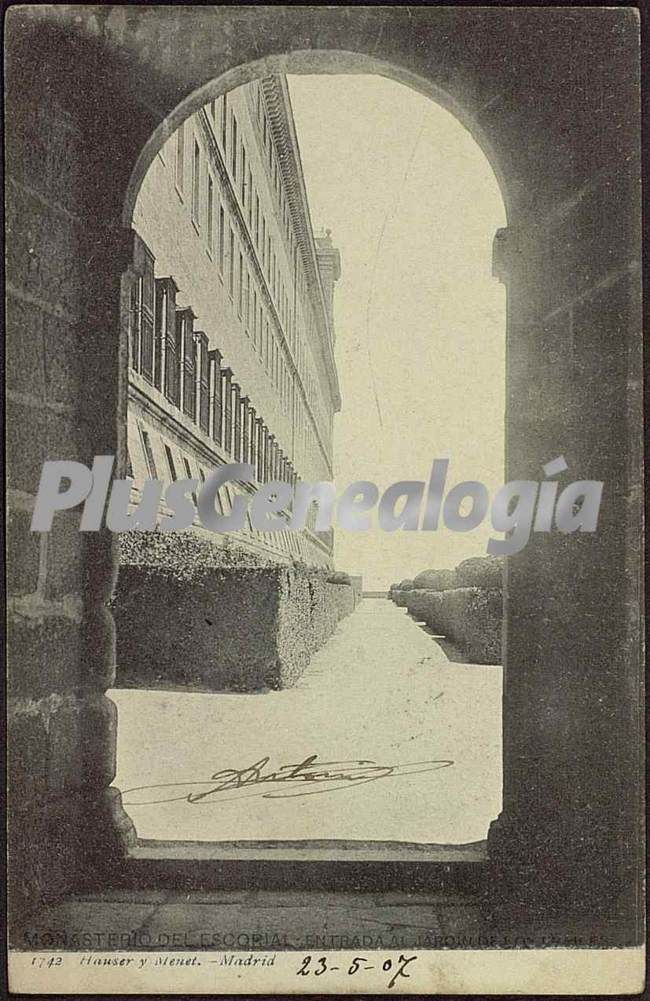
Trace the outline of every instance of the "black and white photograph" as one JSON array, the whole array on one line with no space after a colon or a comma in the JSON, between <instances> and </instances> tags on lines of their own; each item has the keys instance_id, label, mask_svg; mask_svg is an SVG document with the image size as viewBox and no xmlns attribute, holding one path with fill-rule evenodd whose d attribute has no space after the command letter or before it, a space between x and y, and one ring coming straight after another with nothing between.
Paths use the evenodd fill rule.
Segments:
<instances>
[{"instance_id":1,"label":"black and white photograph","mask_svg":"<svg viewBox=\"0 0 650 1001\"><path fill-rule=\"evenodd\" d=\"M55 995L633 995L644 991L643 426L639 10L633 6L81 4L6 5L5 34L8 958L11 993Z\"/></svg>"}]
</instances>

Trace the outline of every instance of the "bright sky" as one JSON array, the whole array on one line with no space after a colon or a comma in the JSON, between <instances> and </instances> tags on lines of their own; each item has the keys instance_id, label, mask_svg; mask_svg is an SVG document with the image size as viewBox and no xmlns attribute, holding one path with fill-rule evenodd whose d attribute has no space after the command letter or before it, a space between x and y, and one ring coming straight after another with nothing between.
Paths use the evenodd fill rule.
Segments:
<instances>
[{"instance_id":1,"label":"bright sky","mask_svg":"<svg viewBox=\"0 0 650 1001\"><path fill-rule=\"evenodd\" d=\"M342 275L335 294L336 352L343 405L335 420L335 476L339 492L356 479L371 479L383 490L393 482L406 479L427 481L433 458L450 457L447 490L466 478L483 481L492 495L503 482L504 376L505 364L505 288L491 275L491 246L496 228L506 225L500 190L485 155L465 128L449 112L407 87L378 76L289 76L289 83L314 228L328 227L342 257ZM336 565L340 569L363 574L365 589L380 589L429 567L450 567L470 556L484 554L490 526L485 522L471 533L454 533L443 527L434 532L347 532L336 527Z\"/></svg>"}]
</instances>

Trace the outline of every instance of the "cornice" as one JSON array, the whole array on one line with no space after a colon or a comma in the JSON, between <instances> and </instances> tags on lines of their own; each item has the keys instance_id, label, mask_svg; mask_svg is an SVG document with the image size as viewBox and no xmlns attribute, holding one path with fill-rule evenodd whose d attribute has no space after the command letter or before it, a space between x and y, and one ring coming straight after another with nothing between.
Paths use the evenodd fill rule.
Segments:
<instances>
[{"instance_id":1,"label":"cornice","mask_svg":"<svg viewBox=\"0 0 650 1001\"><path fill-rule=\"evenodd\" d=\"M312 223L288 87L285 76L275 76L262 79L259 83L276 152L296 238L319 331L319 344L328 377L336 411L340 410L341 404L340 390L333 350L333 331L331 327L318 263Z\"/></svg>"},{"instance_id":2,"label":"cornice","mask_svg":"<svg viewBox=\"0 0 650 1001\"><path fill-rule=\"evenodd\" d=\"M236 219L240 237L245 245L261 290L263 291L267 306L281 341L291 372L296 376L295 381L312 424L315 436L329 472L332 473L331 459L323 441L316 416L313 410L288 338L286 334L253 240L230 177L205 109L200 109L197 115L213 166L219 177L221 191L226 193L230 214Z\"/></svg>"}]
</instances>

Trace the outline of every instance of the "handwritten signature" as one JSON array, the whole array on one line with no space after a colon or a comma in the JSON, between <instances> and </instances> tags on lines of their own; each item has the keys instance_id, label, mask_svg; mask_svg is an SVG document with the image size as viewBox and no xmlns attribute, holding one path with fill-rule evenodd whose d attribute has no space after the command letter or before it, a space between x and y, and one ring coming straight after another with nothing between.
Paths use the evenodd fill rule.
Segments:
<instances>
[{"instance_id":1,"label":"handwritten signature","mask_svg":"<svg viewBox=\"0 0 650 1001\"><path fill-rule=\"evenodd\" d=\"M263 773L271 758L266 756L247 767L224 769L213 774L209 780L177 782L135 787L122 793L124 805L150 805L184 801L192 805L226 801L251 796L260 796L266 799L277 799L329 793L386 778L396 778L438 770L452 766L453 760L441 759L393 765L381 765L371 760L359 759L335 761L318 761L318 754L311 754L298 763L285 765L274 771Z\"/></svg>"}]
</instances>

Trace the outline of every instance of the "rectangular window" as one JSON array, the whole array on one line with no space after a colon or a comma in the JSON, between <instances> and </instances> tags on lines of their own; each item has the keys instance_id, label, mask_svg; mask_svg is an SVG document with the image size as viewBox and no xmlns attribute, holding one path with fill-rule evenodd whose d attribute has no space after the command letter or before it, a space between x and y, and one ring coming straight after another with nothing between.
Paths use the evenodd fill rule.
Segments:
<instances>
[{"instance_id":1,"label":"rectangular window","mask_svg":"<svg viewBox=\"0 0 650 1001\"><path fill-rule=\"evenodd\" d=\"M241 167L240 188L242 205L246 206L246 201L247 195L246 191L247 163L247 158L245 149L242 144L241 155Z\"/></svg>"},{"instance_id":2,"label":"rectangular window","mask_svg":"<svg viewBox=\"0 0 650 1001\"><path fill-rule=\"evenodd\" d=\"M248 207L248 216L249 230L252 226L253 220L253 186L252 173L249 166L248 173L248 185L247 189Z\"/></svg>"},{"instance_id":3,"label":"rectangular window","mask_svg":"<svg viewBox=\"0 0 650 1001\"><path fill-rule=\"evenodd\" d=\"M257 348L257 294L256 289L253 289L253 296L252 319L252 327L253 343L256 350Z\"/></svg>"},{"instance_id":4,"label":"rectangular window","mask_svg":"<svg viewBox=\"0 0 650 1001\"><path fill-rule=\"evenodd\" d=\"M175 482L177 479L177 475L172 453L169 445L165 444L165 449L167 461L171 478Z\"/></svg>"},{"instance_id":5,"label":"rectangular window","mask_svg":"<svg viewBox=\"0 0 650 1001\"><path fill-rule=\"evenodd\" d=\"M208 249L213 252L213 227L214 205L214 182L209 172L207 178L207 204L206 208L207 218L207 241Z\"/></svg>"},{"instance_id":6,"label":"rectangular window","mask_svg":"<svg viewBox=\"0 0 650 1001\"><path fill-rule=\"evenodd\" d=\"M244 311L245 324L248 331L250 324L250 302L251 284L250 273L247 268L246 273L245 298Z\"/></svg>"},{"instance_id":7,"label":"rectangular window","mask_svg":"<svg viewBox=\"0 0 650 1001\"><path fill-rule=\"evenodd\" d=\"M177 132L176 156L175 177L175 181L177 188L181 191L183 190L184 176L184 162L185 140L185 123L182 123Z\"/></svg>"},{"instance_id":8,"label":"rectangular window","mask_svg":"<svg viewBox=\"0 0 650 1001\"><path fill-rule=\"evenodd\" d=\"M192 184L192 215L195 222L199 225L200 219L200 150L198 144L195 139L194 146Z\"/></svg>"},{"instance_id":9,"label":"rectangular window","mask_svg":"<svg viewBox=\"0 0 650 1001\"><path fill-rule=\"evenodd\" d=\"M148 471L150 478L157 479L157 471L149 434L146 430L140 428L141 437Z\"/></svg>"},{"instance_id":10,"label":"rectangular window","mask_svg":"<svg viewBox=\"0 0 650 1001\"><path fill-rule=\"evenodd\" d=\"M228 287L231 298L234 294L234 273L235 251L234 231L230 227L229 244L229 272Z\"/></svg>"},{"instance_id":11,"label":"rectangular window","mask_svg":"<svg viewBox=\"0 0 650 1001\"><path fill-rule=\"evenodd\" d=\"M193 477L189 461L184 455L183 460L187 479L193 479ZM193 501L196 509L198 506L197 497L196 492L192 491L191 496Z\"/></svg>"},{"instance_id":12,"label":"rectangular window","mask_svg":"<svg viewBox=\"0 0 650 1001\"><path fill-rule=\"evenodd\" d=\"M221 141L222 151L225 157L227 149L227 129L228 109L227 94L224 93L221 111L222 111L221 118Z\"/></svg>"},{"instance_id":13,"label":"rectangular window","mask_svg":"<svg viewBox=\"0 0 650 1001\"><path fill-rule=\"evenodd\" d=\"M225 215L223 206L220 203L219 214L219 269L222 276L224 272L225 240Z\"/></svg>"},{"instance_id":14,"label":"rectangular window","mask_svg":"<svg viewBox=\"0 0 650 1001\"><path fill-rule=\"evenodd\" d=\"M238 140L237 142L238 130L236 116L232 113L231 130L231 172L233 180L236 181L237 177Z\"/></svg>"},{"instance_id":15,"label":"rectangular window","mask_svg":"<svg viewBox=\"0 0 650 1001\"><path fill-rule=\"evenodd\" d=\"M238 314L241 319L243 310L243 290L244 286L243 273L243 256L241 251L238 256L239 265L238 263L237 288L237 294Z\"/></svg>"}]
</instances>

